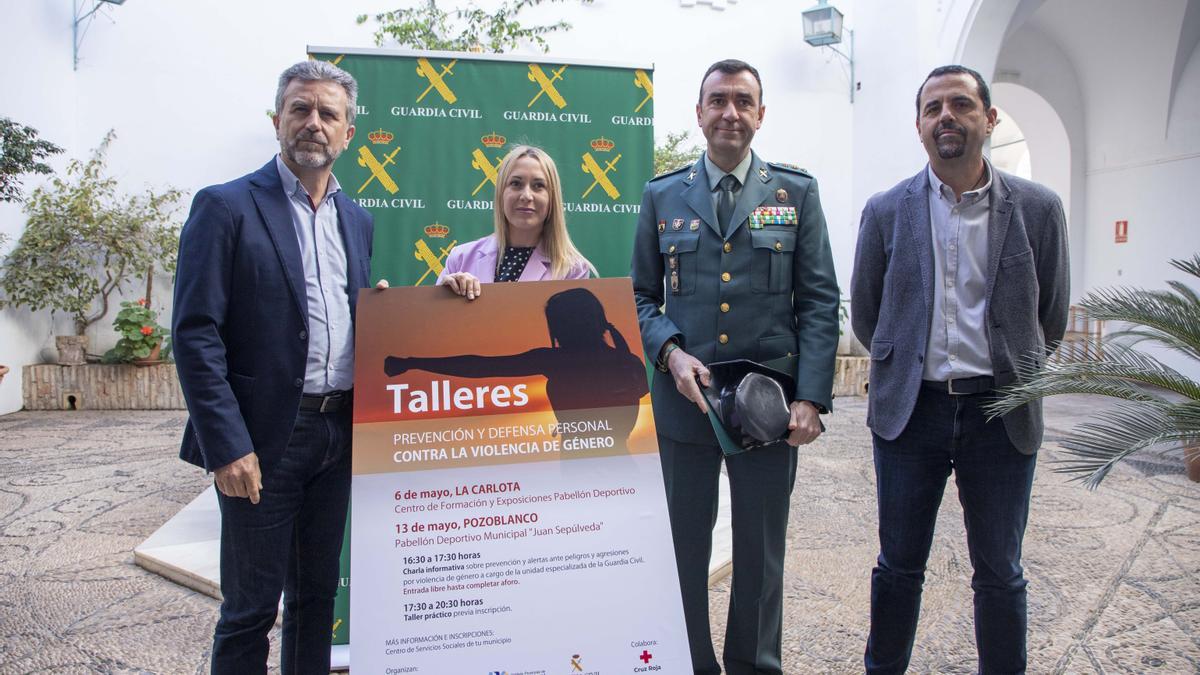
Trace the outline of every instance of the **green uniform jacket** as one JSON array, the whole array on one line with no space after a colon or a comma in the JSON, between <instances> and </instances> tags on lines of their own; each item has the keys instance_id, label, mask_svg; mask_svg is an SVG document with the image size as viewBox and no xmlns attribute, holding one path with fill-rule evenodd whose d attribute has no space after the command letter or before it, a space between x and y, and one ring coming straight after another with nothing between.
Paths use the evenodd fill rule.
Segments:
<instances>
[{"instance_id":1,"label":"green uniform jacket","mask_svg":"<svg viewBox=\"0 0 1200 675\"><path fill-rule=\"evenodd\" d=\"M798 354L794 400L809 400L824 410L832 410L832 385L839 330L838 308L840 299L826 226L815 179L802 170L764 162L754 154L744 187L740 190L732 220L735 225L727 238L720 234L703 157L689 167L651 179L645 187L633 249L632 278L646 357L655 360L665 342L674 337L686 351L704 363L742 358L760 362ZM686 443L717 444L709 422L696 405L679 394L671 376L656 374L651 392L658 434Z\"/></svg>"}]
</instances>

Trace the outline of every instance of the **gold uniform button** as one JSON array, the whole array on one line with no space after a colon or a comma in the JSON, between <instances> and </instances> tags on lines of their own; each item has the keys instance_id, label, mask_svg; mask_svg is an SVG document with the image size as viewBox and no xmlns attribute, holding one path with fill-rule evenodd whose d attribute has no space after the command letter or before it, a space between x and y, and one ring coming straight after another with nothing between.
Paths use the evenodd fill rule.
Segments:
<instances>
[{"instance_id":1,"label":"gold uniform button","mask_svg":"<svg viewBox=\"0 0 1200 675\"><path fill-rule=\"evenodd\" d=\"M670 245L668 251L670 253L674 253L676 249L676 246L674 245Z\"/></svg>"},{"instance_id":2,"label":"gold uniform button","mask_svg":"<svg viewBox=\"0 0 1200 675\"><path fill-rule=\"evenodd\" d=\"M723 282L729 282L732 278L730 273L726 272L722 273L721 278Z\"/></svg>"},{"instance_id":3,"label":"gold uniform button","mask_svg":"<svg viewBox=\"0 0 1200 675\"><path fill-rule=\"evenodd\" d=\"M777 241L774 246L775 250L778 251L782 251L783 247L782 243L778 241Z\"/></svg>"},{"instance_id":4,"label":"gold uniform button","mask_svg":"<svg viewBox=\"0 0 1200 675\"><path fill-rule=\"evenodd\" d=\"M724 302L719 305L721 313L726 313L730 311L730 305Z\"/></svg>"},{"instance_id":5,"label":"gold uniform button","mask_svg":"<svg viewBox=\"0 0 1200 675\"><path fill-rule=\"evenodd\" d=\"M718 339L721 344L726 344L729 342L729 338L727 334L720 334Z\"/></svg>"},{"instance_id":6,"label":"gold uniform button","mask_svg":"<svg viewBox=\"0 0 1200 675\"><path fill-rule=\"evenodd\" d=\"M730 253L732 250L732 246L730 242L725 242L723 246L723 249L725 253Z\"/></svg>"}]
</instances>

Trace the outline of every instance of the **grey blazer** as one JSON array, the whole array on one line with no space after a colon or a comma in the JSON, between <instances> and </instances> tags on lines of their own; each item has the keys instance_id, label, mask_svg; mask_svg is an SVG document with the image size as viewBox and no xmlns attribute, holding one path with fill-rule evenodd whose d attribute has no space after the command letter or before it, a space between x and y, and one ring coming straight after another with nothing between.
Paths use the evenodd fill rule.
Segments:
<instances>
[{"instance_id":1,"label":"grey blazer","mask_svg":"<svg viewBox=\"0 0 1200 675\"><path fill-rule=\"evenodd\" d=\"M703 157L692 165L655 178L646 185L636 230L631 273L646 358L656 359L665 341L674 337L685 350L704 363L742 358L761 362L789 355L798 355L794 400L808 400L826 410L832 409L832 386L837 339L839 294L829 240L816 180L801 169L765 162L754 153L746 182L731 219L735 225L726 237L719 232ZM654 373L652 395L657 430L662 436L686 443L716 445L716 439L705 415L678 392L671 376ZM763 207L789 214L776 219L755 215Z\"/></svg>"},{"instance_id":2,"label":"grey blazer","mask_svg":"<svg viewBox=\"0 0 1200 675\"><path fill-rule=\"evenodd\" d=\"M932 315L934 273L931 225L928 200L929 178L924 168L916 176L870 198L863 210L851 284L851 322L856 337L870 349L871 363L867 425L882 438L893 441L906 427L917 398ZM991 360L997 387L1014 382L1020 360L1032 357L1039 365L1065 333L1069 299L1069 273L1065 219L1059 197L1043 186L994 170L989 227L986 296L986 316ZM1020 452L1033 455L1040 446L1043 434L1041 403L1036 401L1003 417L1009 439Z\"/></svg>"}]
</instances>

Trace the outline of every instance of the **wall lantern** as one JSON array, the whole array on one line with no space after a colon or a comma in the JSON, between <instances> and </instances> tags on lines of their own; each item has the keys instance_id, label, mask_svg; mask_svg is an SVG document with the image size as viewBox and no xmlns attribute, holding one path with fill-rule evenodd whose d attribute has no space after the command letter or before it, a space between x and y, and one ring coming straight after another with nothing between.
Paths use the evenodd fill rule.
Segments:
<instances>
[{"instance_id":1,"label":"wall lantern","mask_svg":"<svg viewBox=\"0 0 1200 675\"><path fill-rule=\"evenodd\" d=\"M847 60L850 68L850 102L853 103L856 84L854 76L854 49L853 30L843 28L843 13L825 0L819 0L819 4L802 12L802 19L804 39L810 45L816 47L825 47ZM848 34L849 54L845 53L834 46L842 42L843 31Z\"/></svg>"},{"instance_id":2,"label":"wall lantern","mask_svg":"<svg viewBox=\"0 0 1200 675\"><path fill-rule=\"evenodd\" d=\"M84 8L89 0L74 0L73 42L73 68L77 71L79 58L79 50L84 36L97 11L106 5L122 5L126 0L90 0L92 4L91 9L84 12ZM81 25L85 21L89 22L81 30Z\"/></svg>"}]
</instances>

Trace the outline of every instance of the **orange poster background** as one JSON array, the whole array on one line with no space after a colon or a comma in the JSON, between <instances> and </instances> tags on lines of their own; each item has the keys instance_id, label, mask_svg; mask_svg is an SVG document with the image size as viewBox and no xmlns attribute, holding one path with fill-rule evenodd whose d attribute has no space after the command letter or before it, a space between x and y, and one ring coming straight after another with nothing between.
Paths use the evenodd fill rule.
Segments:
<instances>
[{"instance_id":1,"label":"orange poster background","mask_svg":"<svg viewBox=\"0 0 1200 675\"><path fill-rule=\"evenodd\" d=\"M470 302L442 287L411 287L361 290L357 305L354 422L358 425L472 417L545 412L552 410L545 395L546 379L540 376L474 378L440 375L421 370L410 370L394 377L387 377L383 367L386 356L419 357L441 357L467 355L496 356L516 354L551 345L545 312L546 301L554 294L573 288L586 288L602 303L607 319L622 334L634 355L644 364L631 284L628 278L488 284L479 298ZM394 413L393 393L386 388L390 384L408 383L411 390L428 390L434 380L449 380L451 388L526 384L529 403L519 408L486 405L470 410L449 410L416 414L406 411ZM644 413L639 416L633 437L654 438L653 418L649 413L648 394L640 399Z\"/></svg>"},{"instance_id":2,"label":"orange poster background","mask_svg":"<svg viewBox=\"0 0 1200 675\"><path fill-rule=\"evenodd\" d=\"M577 449L492 456L465 456L396 461L394 453L425 448L448 448L531 441L542 444L557 438L548 433L496 439L432 442L425 444L395 443L392 436L399 431L414 433L433 430L442 431L449 427L482 431L495 426L506 427L514 425L540 425L546 427L555 423L553 412L525 414L498 414L493 416L461 418L456 422L438 419L397 423L362 423L355 427L354 475L449 469L535 462L559 461L651 453L658 451L650 401L644 400L639 406L638 423L626 442L614 438L617 442L613 448ZM592 419L605 420L605 411L614 412L614 407L604 410L587 411Z\"/></svg>"}]
</instances>

